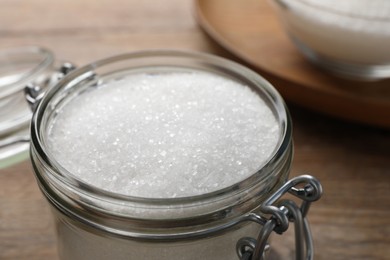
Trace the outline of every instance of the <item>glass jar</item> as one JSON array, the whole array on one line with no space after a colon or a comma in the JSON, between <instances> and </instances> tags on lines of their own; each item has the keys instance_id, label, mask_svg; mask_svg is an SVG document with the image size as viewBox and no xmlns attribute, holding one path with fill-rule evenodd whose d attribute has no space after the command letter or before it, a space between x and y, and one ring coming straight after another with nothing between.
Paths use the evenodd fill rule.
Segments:
<instances>
[{"instance_id":1,"label":"glass jar","mask_svg":"<svg viewBox=\"0 0 390 260\"><path fill-rule=\"evenodd\" d=\"M137 53L121 55L96 62L73 71L48 90L40 101L34 114L31 125L31 159L38 184L51 206L55 220L60 258L64 260L86 259L260 259L265 251L267 238L273 230L281 234L287 229L289 221L294 221L297 233L300 237L297 242L297 257L312 256L311 237L305 217L311 201L317 200L321 194L321 186L315 178L305 175L287 181L293 155L291 120L283 100L274 88L260 76L236 63L210 55L175 51L147 51ZM248 178L226 188L197 196L161 199L126 196L99 189L82 181L63 168L48 151L46 140L52 119L56 116L58 109L81 93L100 84L135 71L165 70L174 68L211 72L242 83L248 86L266 102L273 112L281 129L278 145L270 159ZM301 207L290 201L285 201L275 207L274 203L286 192L290 192L303 200Z\"/></svg>"}]
</instances>

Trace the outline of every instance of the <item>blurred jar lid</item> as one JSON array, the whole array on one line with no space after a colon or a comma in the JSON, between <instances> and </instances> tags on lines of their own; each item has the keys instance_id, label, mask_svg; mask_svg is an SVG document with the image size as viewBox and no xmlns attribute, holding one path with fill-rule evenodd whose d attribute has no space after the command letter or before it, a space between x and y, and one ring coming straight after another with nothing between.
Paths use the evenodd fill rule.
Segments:
<instances>
[{"instance_id":1,"label":"blurred jar lid","mask_svg":"<svg viewBox=\"0 0 390 260\"><path fill-rule=\"evenodd\" d=\"M33 46L24 47L0 50L0 169L11 165L27 158L29 145L29 126L32 114L31 110L25 98L24 89L27 84L32 83L32 84L41 83L48 79L48 75L53 71L54 57L52 53L44 48Z\"/></svg>"}]
</instances>

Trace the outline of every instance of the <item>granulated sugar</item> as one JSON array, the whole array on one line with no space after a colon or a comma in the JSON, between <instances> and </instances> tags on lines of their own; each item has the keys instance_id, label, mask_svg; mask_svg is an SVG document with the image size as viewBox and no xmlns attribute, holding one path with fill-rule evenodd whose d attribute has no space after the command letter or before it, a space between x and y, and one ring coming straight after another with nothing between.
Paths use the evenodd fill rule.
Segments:
<instances>
[{"instance_id":1,"label":"granulated sugar","mask_svg":"<svg viewBox=\"0 0 390 260\"><path fill-rule=\"evenodd\" d=\"M202 194L221 189L236 183L250 176L269 159L276 147L280 136L278 123L270 109L261 98L246 86L226 78L209 73L198 71L190 72L179 71L164 73L140 73L130 74L120 80L111 81L93 90L85 92L64 106L54 120L47 140L50 150L57 161L70 172L85 182L106 190L122 194L143 197L166 198L189 196Z\"/></svg>"}]
</instances>

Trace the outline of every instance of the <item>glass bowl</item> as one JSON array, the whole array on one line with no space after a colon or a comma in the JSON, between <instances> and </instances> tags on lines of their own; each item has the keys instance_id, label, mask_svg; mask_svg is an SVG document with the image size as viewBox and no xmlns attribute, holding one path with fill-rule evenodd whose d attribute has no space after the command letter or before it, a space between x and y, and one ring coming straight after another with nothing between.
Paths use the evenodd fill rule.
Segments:
<instances>
[{"instance_id":1,"label":"glass bowl","mask_svg":"<svg viewBox=\"0 0 390 260\"><path fill-rule=\"evenodd\" d=\"M323 1L309 0L270 0L287 33L298 49L309 61L335 74L352 79L374 80L390 78L390 1L382 0L343 1L329 0Z\"/></svg>"}]
</instances>

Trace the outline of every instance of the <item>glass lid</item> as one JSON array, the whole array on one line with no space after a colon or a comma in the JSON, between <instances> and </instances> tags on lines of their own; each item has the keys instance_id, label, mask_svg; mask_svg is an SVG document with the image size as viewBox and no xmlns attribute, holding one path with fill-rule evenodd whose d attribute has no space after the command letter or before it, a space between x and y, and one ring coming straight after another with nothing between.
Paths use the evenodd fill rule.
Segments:
<instances>
[{"instance_id":1,"label":"glass lid","mask_svg":"<svg viewBox=\"0 0 390 260\"><path fill-rule=\"evenodd\" d=\"M52 54L48 51L39 47L32 46L24 47L0 50L0 168L6 167L22 159L26 158L29 145L28 129L32 113L27 101L26 102L24 91L25 86L30 83L36 84L41 83L48 78L48 74L53 66L54 58Z\"/></svg>"}]
</instances>

